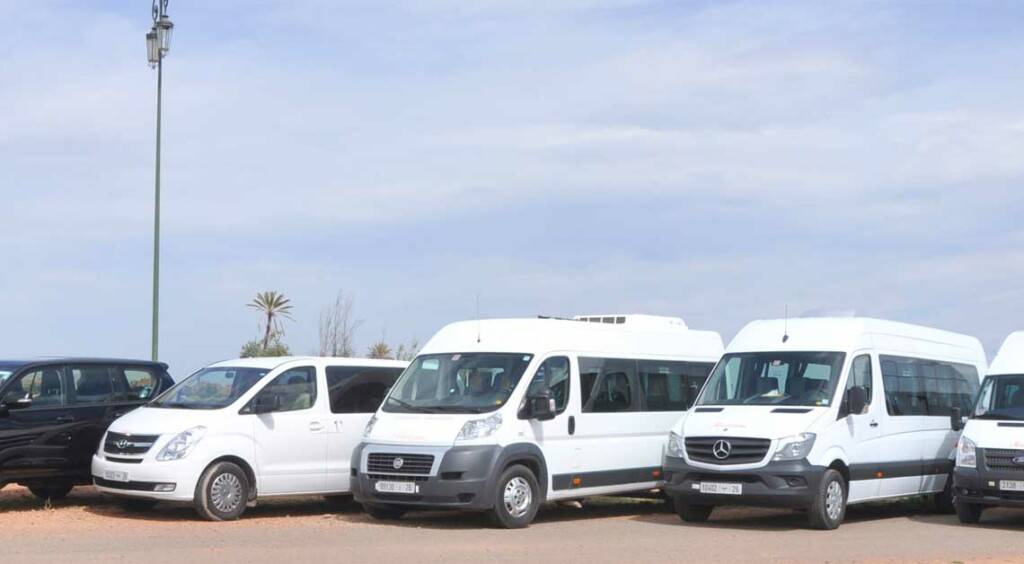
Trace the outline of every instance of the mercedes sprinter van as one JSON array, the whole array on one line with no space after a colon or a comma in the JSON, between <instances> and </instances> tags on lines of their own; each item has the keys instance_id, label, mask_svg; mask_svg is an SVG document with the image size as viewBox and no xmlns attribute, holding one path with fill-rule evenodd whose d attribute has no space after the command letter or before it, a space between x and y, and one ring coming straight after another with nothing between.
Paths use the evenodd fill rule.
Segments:
<instances>
[{"instance_id":1,"label":"mercedes sprinter van","mask_svg":"<svg viewBox=\"0 0 1024 564\"><path fill-rule=\"evenodd\" d=\"M952 512L949 490L954 450L959 434L950 424L953 408L969 409L987 367L982 344L973 337L908 324L864 318L808 318L751 322L739 332L712 373L693 408L675 426L669 437L664 465L666 491L673 495L682 520L704 522L718 505L786 506L807 510L812 527L832 530L841 524L848 504L922 494L936 494L943 507Z\"/></svg>"},{"instance_id":2,"label":"mercedes sprinter van","mask_svg":"<svg viewBox=\"0 0 1024 564\"><path fill-rule=\"evenodd\" d=\"M202 517L211 520L233 520L260 497L293 495L320 495L343 502L350 493L350 457L366 425L407 362L363 359L282 357L227 360L203 368L141 408L118 419L110 426L92 460L92 478L98 490L117 497L127 508L144 509L162 501L191 502Z\"/></svg>"},{"instance_id":3,"label":"mercedes sprinter van","mask_svg":"<svg viewBox=\"0 0 1024 564\"><path fill-rule=\"evenodd\" d=\"M723 349L718 333L690 330L681 319L640 315L616 315L555 319L505 319L457 322L440 329L413 361L366 428L364 439L353 455L352 477L354 497L376 518L397 518L410 509L445 508L487 512L498 526L512 528L528 526L542 502L657 489L661 484L661 461L665 433L691 403Z\"/></svg>"},{"instance_id":4,"label":"mercedes sprinter van","mask_svg":"<svg viewBox=\"0 0 1024 564\"><path fill-rule=\"evenodd\" d=\"M1011 334L1004 342L992 364L973 411L965 411L969 416L958 443L954 479L954 494L958 518L963 523L977 523L986 507L999 506L1024 507L1024 331ZM953 425L959 424L959 412L953 416Z\"/></svg>"}]
</instances>

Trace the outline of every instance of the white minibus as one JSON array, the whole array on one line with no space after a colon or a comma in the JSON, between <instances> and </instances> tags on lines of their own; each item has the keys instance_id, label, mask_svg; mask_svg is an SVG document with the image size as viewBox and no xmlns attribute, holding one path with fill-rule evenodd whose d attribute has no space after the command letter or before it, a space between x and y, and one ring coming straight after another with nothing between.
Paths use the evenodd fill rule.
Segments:
<instances>
[{"instance_id":1,"label":"white minibus","mask_svg":"<svg viewBox=\"0 0 1024 564\"><path fill-rule=\"evenodd\" d=\"M747 325L734 337L693 407L670 432L664 465L665 490L674 497L679 515L684 521L704 521L718 505L766 505L806 509L812 527L832 530L841 524L848 504L922 494L936 494L940 507L952 512L950 494L953 453L959 433L951 428L952 408L968 409L987 366L983 348L976 338L909 324L862 318L805 318L756 321Z\"/></svg>"},{"instance_id":2,"label":"white minibus","mask_svg":"<svg viewBox=\"0 0 1024 564\"><path fill-rule=\"evenodd\" d=\"M350 498L350 455L362 436L362 430L408 362L385 360L337 358L284 357L239 359L220 362L199 370L143 407L122 416L110 426L92 460L93 483L100 491L117 497L128 509L145 509L161 501L191 502L202 517L212 520L233 520L258 498L289 495L323 495L338 503Z\"/></svg>"},{"instance_id":3,"label":"white minibus","mask_svg":"<svg viewBox=\"0 0 1024 564\"><path fill-rule=\"evenodd\" d=\"M958 443L954 479L954 497L959 520L964 523L977 523L986 507L1001 506L1024 507L1024 331L1012 334L1005 340L990 368L973 411L965 411L969 416ZM954 426L959 422L958 412L954 417Z\"/></svg>"},{"instance_id":4,"label":"white minibus","mask_svg":"<svg viewBox=\"0 0 1024 564\"><path fill-rule=\"evenodd\" d=\"M379 518L397 518L410 509L446 508L487 512L498 527L515 528L529 525L542 502L657 489L661 483L661 461L665 432L693 400L723 349L718 333L690 330L681 319L640 315L613 315L555 319L506 319L457 322L442 328L413 360L366 429L365 437L353 455L353 494L370 514Z\"/></svg>"}]
</instances>

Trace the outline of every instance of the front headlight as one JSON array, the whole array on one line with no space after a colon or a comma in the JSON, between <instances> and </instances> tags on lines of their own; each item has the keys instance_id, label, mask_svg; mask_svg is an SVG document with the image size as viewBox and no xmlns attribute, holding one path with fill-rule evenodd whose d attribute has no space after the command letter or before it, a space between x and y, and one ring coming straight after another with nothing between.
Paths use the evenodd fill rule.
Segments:
<instances>
[{"instance_id":1,"label":"front headlight","mask_svg":"<svg viewBox=\"0 0 1024 564\"><path fill-rule=\"evenodd\" d=\"M977 464L976 445L973 441L964 436L961 436L957 445L956 466L968 468L976 468Z\"/></svg>"},{"instance_id":2,"label":"front headlight","mask_svg":"<svg viewBox=\"0 0 1024 564\"><path fill-rule=\"evenodd\" d=\"M813 447L816 436L814 433L803 433L780 439L773 459L775 461L786 461L799 460L806 457Z\"/></svg>"},{"instance_id":3,"label":"front headlight","mask_svg":"<svg viewBox=\"0 0 1024 564\"><path fill-rule=\"evenodd\" d=\"M487 437L495 433L500 427L502 423L502 418L500 414L495 414L486 418L467 421L463 426L456 438L456 441L471 440L483 438Z\"/></svg>"},{"instance_id":4,"label":"front headlight","mask_svg":"<svg viewBox=\"0 0 1024 564\"><path fill-rule=\"evenodd\" d=\"M670 457L682 458L684 454L684 442L682 437L673 431L670 431L666 450L666 455Z\"/></svg>"},{"instance_id":5,"label":"front headlight","mask_svg":"<svg viewBox=\"0 0 1024 564\"><path fill-rule=\"evenodd\" d=\"M363 437L365 438L369 437L377 421L376 413L374 414L367 423L364 430Z\"/></svg>"},{"instance_id":6,"label":"front headlight","mask_svg":"<svg viewBox=\"0 0 1024 564\"><path fill-rule=\"evenodd\" d=\"M157 456L155 460L162 461L171 461L183 459L193 450L195 446L202 438L206 431L206 427L202 426L196 426L180 433L167 443Z\"/></svg>"}]
</instances>

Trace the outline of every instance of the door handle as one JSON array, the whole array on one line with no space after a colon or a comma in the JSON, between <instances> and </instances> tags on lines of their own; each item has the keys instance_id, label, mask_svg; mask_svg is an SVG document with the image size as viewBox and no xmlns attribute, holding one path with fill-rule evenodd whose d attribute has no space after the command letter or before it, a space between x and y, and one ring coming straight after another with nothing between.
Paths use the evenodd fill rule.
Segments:
<instances>
[{"instance_id":1,"label":"door handle","mask_svg":"<svg viewBox=\"0 0 1024 564\"><path fill-rule=\"evenodd\" d=\"M869 423L869 426L873 428L877 428L879 425L880 424L876 421L873 421Z\"/></svg>"},{"instance_id":2,"label":"door handle","mask_svg":"<svg viewBox=\"0 0 1024 564\"><path fill-rule=\"evenodd\" d=\"M576 424L574 416L569 416L568 421L568 434L570 435L574 435L575 431Z\"/></svg>"},{"instance_id":3,"label":"door handle","mask_svg":"<svg viewBox=\"0 0 1024 564\"><path fill-rule=\"evenodd\" d=\"M72 416L60 416L56 418L56 422L59 423L73 423L76 419Z\"/></svg>"},{"instance_id":4,"label":"door handle","mask_svg":"<svg viewBox=\"0 0 1024 564\"><path fill-rule=\"evenodd\" d=\"M318 432L324 430L324 426L321 422L317 421L312 421L314 422L310 422L309 427L310 431L314 432Z\"/></svg>"}]
</instances>

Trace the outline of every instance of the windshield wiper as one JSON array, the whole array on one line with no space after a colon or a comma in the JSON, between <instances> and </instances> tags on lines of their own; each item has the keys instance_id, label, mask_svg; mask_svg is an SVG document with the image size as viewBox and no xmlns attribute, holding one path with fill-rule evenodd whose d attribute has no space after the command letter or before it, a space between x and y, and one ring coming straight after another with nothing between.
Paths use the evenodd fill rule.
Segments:
<instances>
[{"instance_id":1,"label":"windshield wiper","mask_svg":"<svg viewBox=\"0 0 1024 564\"><path fill-rule=\"evenodd\" d=\"M974 416L971 418L978 419L992 419L999 420L997 419L1016 420L1024 420L1024 417L1012 415L1006 413L994 412L989 412L979 415Z\"/></svg>"},{"instance_id":2,"label":"windshield wiper","mask_svg":"<svg viewBox=\"0 0 1024 564\"><path fill-rule=\"evenodd\" d=\"M417 406L403 400L390 396L389 396L387 401L393 401L401 406L414 412L427 413L439 413L433 408L421 406Z\"/></svg>"}]
</instances>

